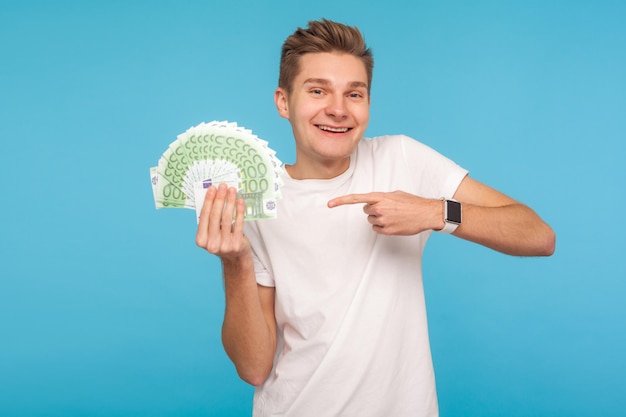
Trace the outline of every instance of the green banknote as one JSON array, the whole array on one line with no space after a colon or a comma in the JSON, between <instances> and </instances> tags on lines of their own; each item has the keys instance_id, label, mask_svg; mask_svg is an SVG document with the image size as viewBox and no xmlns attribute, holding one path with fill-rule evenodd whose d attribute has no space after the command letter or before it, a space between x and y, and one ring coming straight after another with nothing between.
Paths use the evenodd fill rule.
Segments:
<instances>
[{"instance_id":1,"label":"green banknote","mask_svg":"<svg viewBox=\"0 0 626 417\"><path fill-rule=\"evenodd\" d=\"M185 208L194 209L199 214L208 186L224 183L237 188L239 198L243 198L246 204L245 220L257 220L277 217L277 202L280 198L281 176L283 172L282 164L268 144L248 130L239 126L235 123L214 121L209 123L202 123L189 129L177 137L163 153L156 166L150 169L150 173L155 204L157 208Z\"/></svg>"}]
</instances>

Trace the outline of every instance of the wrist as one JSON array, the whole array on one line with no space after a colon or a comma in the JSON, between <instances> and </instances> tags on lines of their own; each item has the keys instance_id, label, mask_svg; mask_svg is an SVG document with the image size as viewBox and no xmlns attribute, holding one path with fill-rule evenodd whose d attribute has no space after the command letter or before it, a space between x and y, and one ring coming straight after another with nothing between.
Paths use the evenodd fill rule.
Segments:
<instances>
[{"instance_id":1,"label":"wrist","mask_svg":"<svg viewBox=\"0 0 626 417\"><path fill-rule=\"evenodd\" d=\"M222 266L224 272L233 273L236 275L250 271L254 271L254 264L250 250L247 250L242 253L228 255L222 255L220 258Z\"/></svg>"},{"instance_id":2,"label":"wrist","mask_svg":"<svg viewBox=\"0 0 626 417\"><path fill-rule=\"evenodd\" d=\"M435 199L437 200L432 200L433 204L433 225L432 230L438 232L442 230L446 225L444 220L445 212L444 207L445 201L442 199Z\"/></svg>"}]
</instances>

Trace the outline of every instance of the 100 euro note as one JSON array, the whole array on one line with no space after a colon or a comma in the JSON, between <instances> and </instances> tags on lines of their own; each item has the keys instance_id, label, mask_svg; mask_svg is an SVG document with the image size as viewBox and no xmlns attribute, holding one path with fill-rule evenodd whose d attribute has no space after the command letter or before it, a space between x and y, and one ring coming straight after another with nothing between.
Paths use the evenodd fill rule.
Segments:
<instances>
[{"instance_id":1,"label":"100 euro note","mask_svg":"<svg viewBox=\"0 0 626 417\"><path fill-rule=\"evenodd\" d=\"M251 131L227 122L211 122L193 127L177 137L163 154L157 166L150 169L154 200L157 208L182 208L195 209L199 215L207 188L212 185L227 184L238 189L238 198L245 199L245 220L257 220L277 217L277 201L280 197L282 165L266 142L253 135Z\"/></svg>"}]
</instances>

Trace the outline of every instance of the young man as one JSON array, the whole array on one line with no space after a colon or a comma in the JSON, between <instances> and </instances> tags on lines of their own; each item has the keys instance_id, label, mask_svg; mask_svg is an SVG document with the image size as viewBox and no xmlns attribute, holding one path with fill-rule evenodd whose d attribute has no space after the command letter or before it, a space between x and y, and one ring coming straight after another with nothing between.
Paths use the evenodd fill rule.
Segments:
<instances>
[{"instance_id":1,"label":"young man","mask_svg":"<svg viewBox=\"0 0 626 417\"><path fill-rule=\"evenodd\" d=\"M196 243L222 259L225 285L226 308L222 334L224 347L242 379L256 386L254 416L437 416L438 411L434 376L428 338L420 259L426 242L432 231L444 231L508 254L526 256L553 254L555 234L530 208L469 177L466 170L421 143L402 135L363 139L368 122L373 59L358 29L325 20L310 22L308 28L295 31L283 44L279 84L274 96L278 113L291 122L296 146L296 163L287 166L277 220L243 223L244 202L236 199L236 190L223 185L209 189L199 223Z\"/></svg>"}]
</instances>

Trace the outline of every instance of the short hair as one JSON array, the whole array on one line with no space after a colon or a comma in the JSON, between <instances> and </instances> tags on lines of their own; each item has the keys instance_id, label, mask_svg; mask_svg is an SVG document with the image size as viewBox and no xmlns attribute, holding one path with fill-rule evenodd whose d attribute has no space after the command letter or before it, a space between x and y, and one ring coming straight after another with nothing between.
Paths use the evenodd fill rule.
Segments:
<instances>
[{"instance_id":1,"label":"short hair","mask_svg":"<svg viewBox=\"0 0 626 417\"><path fill-rule=\"evenodd\" d=\"M368 80L368 93L371 88L372 76L374 63L372 51L367 46L361 33L357 27L352 27L325 19L315 21L309 21L306 29L299 28L285 40L282 47L281 54L278 86L291 93L293 81L300 71L300 57L308 53L332 52L347 53L360 59L364 64Z\"/></svg>"}]
</instances>

